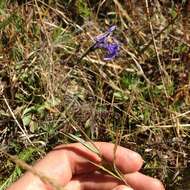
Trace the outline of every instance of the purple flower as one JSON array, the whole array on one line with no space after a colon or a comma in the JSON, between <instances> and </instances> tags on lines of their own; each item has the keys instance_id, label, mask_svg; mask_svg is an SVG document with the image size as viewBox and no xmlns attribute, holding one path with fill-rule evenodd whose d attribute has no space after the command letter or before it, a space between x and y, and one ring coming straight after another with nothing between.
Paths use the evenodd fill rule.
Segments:
<instances>
[{"instance_id":1,"label":"purple flower","mask_svg":"<svg viewBox=\"0 0 190 190\"><path fill-rule=\"evenodd\" d=\"M106 51L107 49L107 54L105 58L104 56L104 60L107 61L111 60L117 56L118 54L119 49L119 45L115 43L109 43L108 45L107 43Z\"/></svg>"},{"instance_id":2,"label":"purple flower","mask_svg":"<svg viewBox=\"0 0 190 190\"><path fill-rule=\"evenodd\" d=\"M113 38L113 42L109 42L108 39L109 36L112 35L113 32L116 28L116 26L113 26L109 28L108 31L103 34L99 35L95 38L95 42L96 41L93 48L95 49L97 48L101 48L106 50L107 51L107 55L104 58L105 61L109 61L116 57L118 54L119 49L119 45L117 41L114 39Z\"/></svg>"},{"instance_id":3,"label":"purple flower","mask_svg":"<svg viewBox=\"0 0 190 190\"><path fill-rule=\"evenodd\" d=\"M106 32L103 34L98 35L95 39L95 40L97 44L101 43L105 43L107 40L107 39L112 33L116 28L115 24L114 26L110 27L107 32Z\"/></svg>"}]
</instances>

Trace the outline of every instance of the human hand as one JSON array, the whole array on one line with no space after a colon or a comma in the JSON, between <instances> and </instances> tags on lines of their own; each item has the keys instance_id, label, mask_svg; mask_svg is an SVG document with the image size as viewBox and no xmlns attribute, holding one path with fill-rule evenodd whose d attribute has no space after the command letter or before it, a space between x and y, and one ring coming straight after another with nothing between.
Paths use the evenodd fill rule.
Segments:
<instances>
[{"instance_id":1,"label":"human hand","mask_svg":"<svg viewBox=\"0 0 190 190\"><path fill-rule=\"evenodd\" d=\"M65 190L132 190L130 189L139 190L164 190L163 186L159 180L155 179L138 172L142 166L143 161L140 155L128 149L118 146L116 153L116 158L115 162L117 167L124 175L126 179L127 183L132 188L129 188L123 185L123 183L113 177L99 171L97 167L88 161L93 162L97 164L101 164L101 158L86 148L82 144L76 143L73 144L65 145L61 145L55 148L54 150L47 154L47 156L41 160L34 166L35 170L36 170L48 177L53 179L59 184L64 187ZM28 172L16 182L9 188L6 190L52 190L51 185L43 183L38 176L34 176L32 173ZM95 144L98 148L101 154L103 159L112 164L114 158L113 154L114 144L102 142L96 142Z\"/></svg>"}]
</instances>

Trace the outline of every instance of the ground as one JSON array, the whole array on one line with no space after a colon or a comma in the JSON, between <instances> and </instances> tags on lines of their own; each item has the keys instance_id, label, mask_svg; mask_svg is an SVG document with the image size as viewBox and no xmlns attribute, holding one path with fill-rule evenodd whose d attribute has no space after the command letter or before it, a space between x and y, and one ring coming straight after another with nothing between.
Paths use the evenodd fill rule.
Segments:
<instances>
[{"instance_id":1,"label":"ground","mask_svg":"<svg viewBox=\"0 0 190 190\"><path fill-rule=\"evenodd\" d=\"M17 166L5 154L17 155L20 159L28 163L32 163L58 144L84 140L113 142L139 152L145 161L142 171L146 174L160 179L168 189L178 189L185 190L190 188L189 179L190 173L187 168L190 164L189 132L190 122L190 78L189 74L190 68L190 9L190 4L189 0L173 1L149 0L137 1L133 0L127 1L114 0L110 1L80 0L33 0L27 1L19 0L0 1L0 118L0 140L1 144L0 165L0 189L5 189L19 177L24 170ZM110 43L116 42L119 46L119 51L116 57L108 61L103 60L107 51L101 48L93 49L86 54L87 49L93 45L97 36L107 31L112 26L117 26L110 38Z\"/></svg>"}]
</instances>

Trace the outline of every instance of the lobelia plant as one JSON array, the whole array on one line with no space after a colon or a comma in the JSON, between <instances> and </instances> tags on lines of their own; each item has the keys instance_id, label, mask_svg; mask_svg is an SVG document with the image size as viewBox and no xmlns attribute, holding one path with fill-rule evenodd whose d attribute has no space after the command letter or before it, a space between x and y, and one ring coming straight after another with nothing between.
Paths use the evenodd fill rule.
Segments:
<instances>
[{"instance_id":1,"label":"lobelia plant","mask_svg":"<svg viewBox=\"0 0 190 190\"><path fill-rule=\"evenodd\" d=\"M116 28L116 26L113 26L109 28L108 31L103 34L100 35L95 38L96 44L95 42L94 49L98 48L102 48L106 50L107 51L107 55L104 58L105 61L107 61L111 60L117 56L119 51L119 45L117 41L113 38L114 41L113 42L109 42L108 38L112 35L113 32Z\"/></svg>"},{"instance_id":2,"label":"lobelia plant","mask_svg":"<svg viewBox=\"0 0 190 190\"><path fill-rule=\"evenodd\" d=\"M87 55L92 51L95 51L97 49L104 49L106 52L106 56L104 58L105 61L109 61L114 59L118 54L119 50L119 45L118 41L114 38L112 38L112 42L109 41L109 37L111 36L113 32L116 28L115 24L114 26L110 27L107 32L104 33L99 35L95 38L95 42L92 46L88 48L84 54L83 54L79 60L80 61Z\"/></svg>"}]
</instances>

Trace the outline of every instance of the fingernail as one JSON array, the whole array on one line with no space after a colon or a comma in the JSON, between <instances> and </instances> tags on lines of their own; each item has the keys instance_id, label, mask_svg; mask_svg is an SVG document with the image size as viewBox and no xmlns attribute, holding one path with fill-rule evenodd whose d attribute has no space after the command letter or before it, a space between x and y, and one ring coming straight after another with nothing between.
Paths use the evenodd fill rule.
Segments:
<instances>
[{"instance_id":1,"label":"fingernail","mask_svg":"<svg viewBox=\"0 0 190 190\"><path fill-rule=\"evenodd\" d=\"M131 154L128 155L130 156L132 160L139 160L143 161L143 160L140 154L137 153L132 151Z\"/></svg>"}]
</instances>

